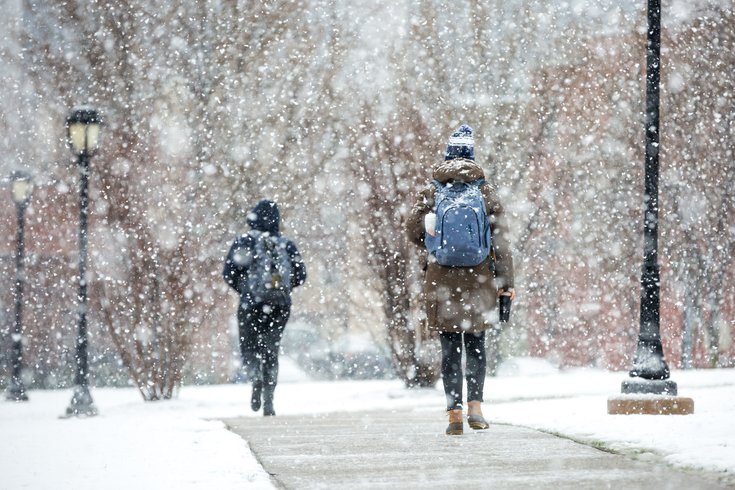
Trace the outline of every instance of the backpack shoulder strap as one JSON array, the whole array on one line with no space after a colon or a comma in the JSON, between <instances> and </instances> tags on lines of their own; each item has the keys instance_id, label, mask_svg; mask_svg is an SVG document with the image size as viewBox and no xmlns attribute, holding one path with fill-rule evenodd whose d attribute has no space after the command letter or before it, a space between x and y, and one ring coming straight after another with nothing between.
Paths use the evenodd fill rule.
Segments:
<instances>
[{"instance_id":1,"label":"backpack shoulder strap","mask_svg":"<svg viewBox=\"0 0 735 490\"><path fill-rule=\"evenodd\" d=\"M433 179L430 184L433 191L433 193L429 195L431 209L435 212L437 211L437 207L439 203L438 201L441 197L441 194L446 186L437 180Z\"/></svg>"}]
</instances>

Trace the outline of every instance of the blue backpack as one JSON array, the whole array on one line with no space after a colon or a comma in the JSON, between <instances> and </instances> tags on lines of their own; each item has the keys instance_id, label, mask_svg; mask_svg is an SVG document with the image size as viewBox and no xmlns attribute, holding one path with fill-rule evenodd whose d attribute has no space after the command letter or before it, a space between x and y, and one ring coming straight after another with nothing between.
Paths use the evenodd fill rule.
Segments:
<instances>
[{"instance_id":1,"label":"blue backpack","mask_svg":"<svg viewBox=\"0 0 735 490\"><path fill-rule=\"evenodd\" d=\"M435 236L426 233L425 244L429 252L440 265L451 267L470 267L478 265L489 256L492 244L490 222L486 212L486 204L480 188L485 182L484 178L471 182L454 182L443 184L435 180L431 182L436 189L434 210L436 217Z\"/></svg>"}]
</instances>

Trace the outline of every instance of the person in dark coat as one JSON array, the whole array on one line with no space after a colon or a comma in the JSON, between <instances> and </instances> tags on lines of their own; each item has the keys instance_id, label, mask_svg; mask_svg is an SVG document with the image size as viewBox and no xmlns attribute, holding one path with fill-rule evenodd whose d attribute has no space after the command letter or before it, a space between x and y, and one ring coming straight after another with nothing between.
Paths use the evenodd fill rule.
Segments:
<instances>
[{"instance_id":1,"label":"person in dark coat","mask_svg":"<svg viewBox=\"0 0 735 490\"><path fill-rule=\"evenodd\" d=\"M303 284L306 279L306 271L304 263L295 244L280 234L280 214L276 203L269 200L262 200L247 214L247 222L252 230L235 239L225 261L223 276L227 284L239 294L240 301L238 310L239 340L242 361L248 377L252 382L251 409L258 412L262 403L264 416L274 415L273 398L278 376L278 357L281 338L290 315L291 307L290 290ZM290 287L286 288L286 294L276 302L262 298L253 289L252 277L259 258L259 240L270 239L285 249L290 265Z\"/></svg>"},{"instance_id":2,"label":"person in dark coat","mask_svg":"<svg viewBox=\"0 0 735 490\"><path fill-rule=\"evenodd\" d=\"M486 213L490 220L493 250L483 262L473 267L448 267L438 264L433 256L429 256L426 267L423 293L429 330L438 332L442 348L442 375L449 419L447 434L456 435L463 433L463 420L462 349L466 354L466 368L468 423L475 430L489 427L481 412L486 365L485 331L498 326L490 314L495 310L497 297L505 295L515 298L513 264L508 237L508 228L503 209L494 186L485 181L480 188L486 207ZM463 124L450 138L444 160L433 166L433 179L443 184L451 182L473 182L485 177L484 171L474 160L474 141L471 128ZM434 232L431 218L434 212L435 185L430 184L421 190L407 220L407 232L410 239L424 250L425 234Z\"/></svg>"}]
</instances>

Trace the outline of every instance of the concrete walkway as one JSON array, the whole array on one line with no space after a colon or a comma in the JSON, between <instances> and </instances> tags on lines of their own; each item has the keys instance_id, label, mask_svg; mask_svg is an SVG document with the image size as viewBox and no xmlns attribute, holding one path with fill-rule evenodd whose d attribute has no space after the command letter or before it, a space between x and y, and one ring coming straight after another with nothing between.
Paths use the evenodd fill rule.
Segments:
<instances>
[{"instance_id":1,"label":"concrete walkway","mask_svg":"<svg viewBox=\"0 0 735 490\"><path fill-rule=\"evenodd\" d=\"M575 489L705 489L726 488L700 476L677 471L659 464L636 461L626 456L609 453L565 439L528 429L496 424L486 431L473 431L466 426L464 436L444 436L445 419L442 411L410 411L406 412L365 412L304 416L253 417L224 420L230 429L244 438L277 487L288 489L444 489L526 489L530 488Z\"/></svg>"}]
</instances>

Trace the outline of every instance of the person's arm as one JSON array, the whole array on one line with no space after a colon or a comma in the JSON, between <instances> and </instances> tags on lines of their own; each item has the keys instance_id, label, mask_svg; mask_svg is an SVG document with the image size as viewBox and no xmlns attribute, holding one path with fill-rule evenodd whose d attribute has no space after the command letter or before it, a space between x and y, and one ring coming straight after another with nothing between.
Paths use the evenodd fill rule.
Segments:
<instances>
[{"instance_id":1,"label":"person's arm","mask_svg":"<svg viewBox=\"0 0 735 490\"><path fill-rule=\"evenodd\" d=\"M303 260L297 248L293 242L289 241L287 245L287 252L292 265L291 287L294 288L304 284L307 276L305 265Z\"/></svg>"},{"instance_id":2,"label":"person's arm","mask_svg":"<svg viewBox=\"0 0 735 490\"><path fill-rule=\"evenodd\" d=\"M434 187L431 185L422 190L418 195L416 200L408 215L406 225L407 235L412 242L419 246L423 246L424 242L425 232L424 217L433 210L434 202Z\"/></svg>"},{"instance_id":3,"label":"person's arm","mask_svg":"<svg viewBox=\"0 0 735 490\"><path fill-rule=\"evenodd\" d=\"M223 277L225 281L229 286L240 294L242 294L240 287L244 278L247 274L247 270L252 260L252 244L249 236L245 235L236 239L231 246L225 261L223 272Z\"/></svg>"},{"instance_id":4,"label":"person's arm","mask_svg":"<svg viewBox=\"0 0 735 490\"><path fill-rule=\"evenodd\" d=\"M509 239L509 229L504 209L492 187L486 184L483 189L483 193L485 197L491 224L493 248L495 253L495 276L498 289L498 295L509 295L513 300L515 297L514 282L514 268Z\"/></svg>"}]
</instances>

